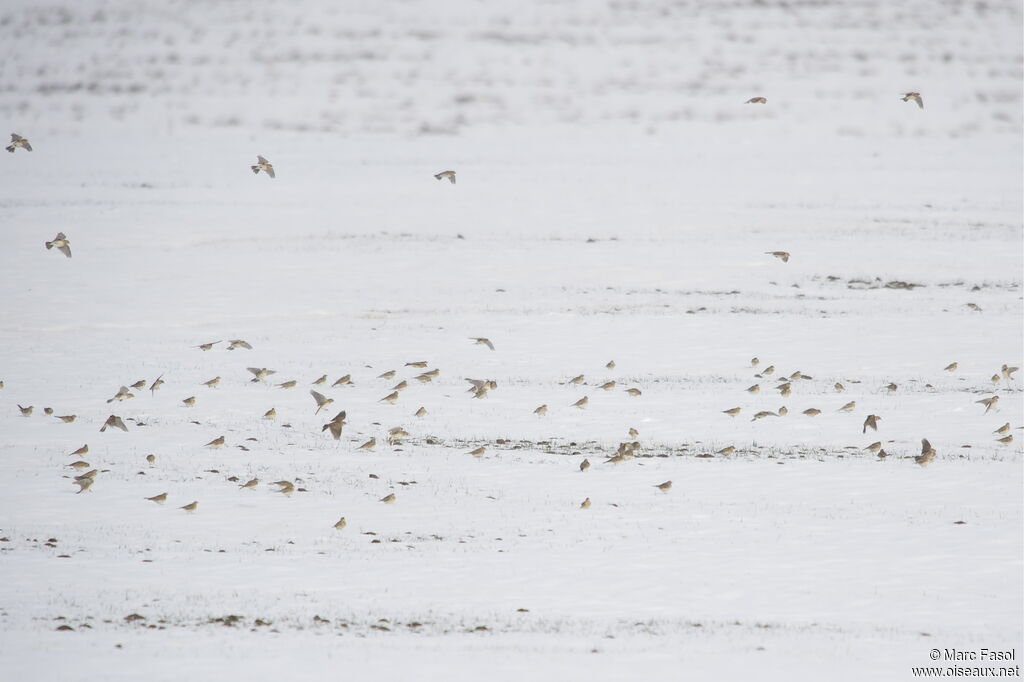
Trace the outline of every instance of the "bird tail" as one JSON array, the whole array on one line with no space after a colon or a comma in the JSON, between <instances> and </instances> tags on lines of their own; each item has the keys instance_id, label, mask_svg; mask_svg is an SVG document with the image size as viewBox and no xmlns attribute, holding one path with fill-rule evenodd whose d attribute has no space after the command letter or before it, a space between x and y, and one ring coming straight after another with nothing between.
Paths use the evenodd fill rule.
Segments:
<instances>
[{"instance_id":1,"label":"bird tail","mask_svg":"<svg viewBox=\"0 0 1024 682\"><path fill-rule=\"evenodd\" d=\"M53 248L54 244L52 241L49 241L45 243L47 250L51 250Z\"/></svg>"},{"instance_id":2,"label":"bird tail","mask_svg":"<svg viewBox=\"0 0 1024 682\"><path fill-rule=\"evenodd\" d=\"M15 145L11 145L4 148L10 153L14 153L15 149Z\"/></svg>"},{"instance_id":3,"label":"bird tail","mask_svg":"<svg viewBox=\"0 0 1024 682\"><path fill-rule=\"evenodd\" d=\"M251 165L251 169L254 174L258 174L261 168L257 165L253 165L252 167Z\"/></svg>"}]
</instances>

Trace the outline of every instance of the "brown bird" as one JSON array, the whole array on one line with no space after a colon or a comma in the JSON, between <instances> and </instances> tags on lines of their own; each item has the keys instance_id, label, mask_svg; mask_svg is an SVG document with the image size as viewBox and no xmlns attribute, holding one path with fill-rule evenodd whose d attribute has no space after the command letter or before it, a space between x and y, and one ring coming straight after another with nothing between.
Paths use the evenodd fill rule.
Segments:
<instances>
[{"instance_id":1,"label":"brown bird","mask_svg":"<svg viewBox=\"0 0 1024 682\"><path fill-rule=\"evenodd\" d=\"M590 465L589 459L585 458L579 465L579 468L581 472L586 470L590 468L591 464Z\"/></svg>"},{"instance_id":2,"label":"brown bird","mask_svg":"<svg viewBox=\"0 0 1024 682\"><path fill-rule=\"evenodd\" d=\"M659 484L652 486L657 488L663 492L666 492L671 489L673 481L669 480Z\"/></svg>"},{"instance_id":3,"label":"brown bird","mask_svg":"<svg viewBox=\"0 0 1024 682\"><path fill-rule=\"evenodd\" d=\"M276 371L265 368L260 368L248 367L247 369L254 377L250 382L264 382L268 376L276 373Z\"/></svg>"},{"instance_id":4,"label":"brown bird","mask_svg":"<svg viewBox=\"0 0 1024 682\"><path fill-rule=\"evenodd\" d=\"M470 337L470 339L474 341L476 345L483 345L487 346L491 351L495 350L493 343L487 338L483 337Z\"/></svg>"},{"instance_id":5,"label":"brown bird","mask_svg":"<svg viewBox=\"0 0 1024 682\"><path fill-rule=\"evenodd\" d=\"M763 418L770 417L776 417L780 416L775 412L769 411L758 411L754 416L751 421L755 421Z\"/></svg>"},{"instance_id":6,"label":"brown bird","mask_svg":"<svg viewBox=\"0 0 1024 682\"><path fill-rule=\"evenodd\" d=\"M787 382L777 387L777 390L779 390L782 397L788 397L791 393L791 383Z\"/></svg>"},{"instance_id":7,"label":"brown bird","mask_svg":"<svg viewBox=\"0 0 1024 682\"><path fill-rule=\"evenodd\" d=\"M59 419L65 423L73 423L76 419L78 415L55 415L55 418Z\"/></svg>"},{"instance_id":8,"label":"brown bird","mask_svg":"<svg viewBox=\"0 0 1024 682\"><path fill-rule=\"evenodd\" d=\"M428 363L427 361L417 361L413 362L409 362L405 363L405 366L423 369L427 367Z\"/></svg>"},{"instance_id":9,"label":"brown bird","mask_svg":"<svg viewBox=\"0 0 1024 682\"><path fill-rule=\"evenodd\" d=\"M146 380L140 380L130 385L130 388L134 390L140 390L146 387Z\"/></svg>"},{"instance_id":10,"label":"brown bird","mask_svg":"<svg viewBox=\"0 0 1024 682\"><path fill-rule=\"evenodd\" d=\"M258 155L257 158L257 164L251 166L251 169L254 174L258 174L261 170L274 179L276 175L273 165L262 156Z\"/></svg>"},{"instance_id":11,"label":"brown bird","mask_svg":"<svg viewBox=\"0 0 1024 682\"><path fill-rule=\"evenodd\" d=\"M162 504L166 501L168 494L166 492L150 497L144 499L160 504Z\"/></svg>"},{"instance_id":12,"label":"brown bird","mask_svg":"<svg viewBox=\"0 0 1024 682\"><path fill-rule=\"evenodd\" d=\"M985 405L986 409L984 414L986 414L997 404L999 400L999 396L996 395L989 398L981 400L975 401L976 403Z\"/></svg>"},{"instance_id":13,"label":"brown bird","mask_svg":"<svg viewBox=\"0 0 1024 682\"><path fill-rule=\"evenodd\" d=\"M788 414L788 410L786 406L783 406L778 409L777 414L779 416L785 416Z\"/></svg>"},{"instance_id":14,"label":"brown bird","mask_svg":"<svg viewBox=\"0 0 1024 682\"><path fill-rule=\"evenodd\" d=\"M63 232L59 232L53 240L45 242L45 247L49 250L55 247L68 258L72 257L69 240Z\"/></svg>"},{"instance_id":15,"label":"brown bird","mask_svg":"<svg viewBox=\"0 0 1024 682\"><path fill-rule=\"evenodd\" d=\"M33 151L31 145L27 139L16 133L11 133L11 144L4 149L13 154L17 148L22 148L29 152Z\"/></svg>"},{"instance_id":16,"label":"brown bird","mask_svg":"<svg viewBox=\"0 0 1024 682\"><path fill-rule=\"evenodd\" d=\"M374 450L376 443L375 437L372 437L361 445L356 449L363 450Z\"/></svg>"},{"instance_id":17,"label":"brown bird","mask_svg":"<svg viewBox=\"0 0 1024 682\"><path fill-rule=\"evenodd\" d=\"M198 348L205 352L210 350L217 344L221 342L219 339L218 341L205 343L192 347Z\"/></svg>"},{"instance_id":18,"label":"brown bird","mask_svg":"<svg viewBox=\"0 0 1024 682\"><path fill-rule=\"evenodd\" d=\"M329 422L322 427L322 432L328 429L335 440L339 440L344 426L348 423L345 421L346 415L346 411L342 410Z\"/></svg>"},{"instance_id":19,"label":"brown bird","mask_svg":"<svg viewBox=\"0 0 1024 682\"><path fill-rule=\"evenodd\" d=\"M117 428L127 432L128 430L122 419L118 416L114 415L110 415L101 428L99 432L104 432L109 427Z\"/></svg>"},{"instance_id":20,"label":"brown bird","mask_svg":"<svg viewBox=\"0 0 1024 682\"><path fill-rule=\"evenodd\" d=\"M215 388L219 385L221 378L220 376L217 376L205 382L201 384L210 388Z\"/></svg>"},{"instance_id":21,"label":"brown bird","mask_svg":"<svg viewBox=\"0 0 1024 682\"><path fill-rule=\"evenodd\" d=\"M588 403L588 397L584 396L570 406L576 407L580 409L584 409Z\"/></svg>"},{"instance_id":22,"label":"brown bird","mask_svg":"<svg viewBox=\"0 0 1024 682\"><path fill-rule=\"evenodd\" d=\"M969 302L965 304L968 308L974 311L981 312L982 308L976 304L971 302Z\"/></svg>"},{"instance_id":23,"label":"brown bird","mask_svg":"<svg viewBox=\"0 0 1024 682\"><path fill-rule=\"evenodd\" d=\"M1014 438L1012 434L1003 437L996 440L1005 446L1013 442Z\"/></svg>"},{"instance_id":24,"label":"brown bird","mask_svg":"<svg viewBox=\"0 0 1024 682\"><path fill-rule=\"evenodd\" d=\"M351 384L351 374L346 374L338 379L332 384L332 388L334 387Z\"/></svg>"},{"instance_id":25,"label":"brown bird","mask_svg":"<svg viewBox=\"0 0 1024 682\"><path fill-rule=\"evenodd\" d=\"M575 384L579 385L584 383L584 375L582 374L574 377L567 382L569 384Z\"/></svg>"},{"instance_id":26,"label":"brown bird","mask_svg":"<svg viewBox=\"0 0 1024 682\"><path fill-rule=\"evenodd\" d=\"M151 464L155 463L156 459L155 455L151 454L146 454L146 459L147 463Z\"/></svg>"},{"instance_id":27,"label":"brown bird","mask_svg":"<svg viewBox=\"0 0 1024 682\"><path fill-rule=\"evenodd\" d=\"M162 379L162 375L161 375L151 383L150 387L151 395L155 395L155 391L159 389L165 382Z\"/></svg>"},{"instance_id":28,"label":"brown bird","mask_svg":"<svg viewBox=\"0 0 1024 682\"><path fill-rule=\"evenodd\" d=\"M388 504L393 504L396 500L396 495L393 493L389 493L389 494L379 500L379 501Z\"/></svg>"},{"instance_id":29,"label":"brown bird","mask_svg":"<svg viewBox=\"0 0 1024 682\"><path fill-rule=\"evenodd\" d=\"M815 408L810 408L803 411L803 414L810 417L813 417L821 414L821 411Z\"/></svg>"},{"instance_id":30,"label":"brown bird","mask_svg":"<svg viewBox=\"0 0 1024 682\"><path fill-rule=\"evenodd\" d=\"M769 365L768 367L763 370L762 369L762 374L766 376L770 375L774 373L775 369L774 365Z\"/></svg>"},{"instance_id":31,"label":"brown bird","mask_svg":"<svg viewBox=\"0 0 1024 682\"><path fill-rule=\"evenodd\" d=\"M439 181L445 179L449 180L451 184L456 184L456 175L455 171L451 170L446 170L438 173L433 176Z\"/></svg>"},{"instance_id":32,"label":"brown bird","mask_svg":"<svg viewBox=\"0 0 1024 682\"><path fill-rule=\"evenodd\" d=\"M408 386L407 380L404 380L392 387L392 390L397 391L401 391L405 390Z\"/></svg>"},{"instance_id":33,"label":"brown bird","mask_svg":"<svg viewBox=\"0 0 1024 682\"><path fill-rule=\"evenodd\" d=\"M752 394L757 393L760 391L760 386L759 384L755 384L745 389L746 391L747 392Z\"/></svg>"},{"instance_id":34,"label":"brown bird","mask_svg":"<svg viewBox=\"0 0 1024 682\"><path fill-rule=\"evenodd\" d=\"M119 401L120 402L125 400L130 399L135 397L126 386L121 386L118 390L116 394L110 399L106 401L108 404L115 401Z\"/></svg>"},{"instance_id":35,"label":"brown bird","mask_svg":"<svg viewBox=\"0 0 1024 682\"><path fill-rule=\"evenodd\" d=\"M428 411L422 405L414 414L414 416L418 417L422 417L426 415Z\"/></svg>"},{"instance_id":36,"label":"brown bird","mask_svg":"<svg viewBox=\"0 0 1024 682\"><path fill-rule=\"evenodd\" d=\"M533 412L535 415L542 416L546 415L548 410L548 405L544 404L535 409Z\"/></svg>"},{"instance_id":37,"label":"brown bird","mask_svg":"<svg viewBox=\"0 0 1024 682\"><path fill-rule=\"evenodd\" d=\"M225 443L225 436L220 436L207 443L204 447L208 447L217 448L222 447Z\"/></svg>"},{"instance_id":38,"label":"brown bird","mask_svg":"<svg viewBox=\"0 0 1024 682\"><path fill-rule=\"evenodd\" d=\"M759 358L755 356L750 361L750 365L751 367L755 367L760 364L760 362Z\"/></svg>"},{"instance_id":39,"label":"brown bird","mask_svg":"<svg viewBox=\"0 0 1024 682\"><path fill-rule=\"evenodd\" d=\"M252 478L245 483L239 486L240 489L253 489L258 486L259 482L259 478Z\"/></svg>"},{"instance_id":40,"label":"brown bird","mask_svg":"<svg viewBox=\"0 0 1024 682\"><path fill-rule=\"evenodd\" d=\"M958 362L952 362L944 368L944 371L952 372L957 370L958 366Z\"/></svg>"},{"instance_id":41,"label":"brown bird","mask_svg":"<svg viewBox=\"0 0 1024 682\"><path fill-rule=\"evenodd\" d=\"M581 502L580 507L582 509L589 509L591 506L591 501L589 497L587 497Z\"/></svg>"},{"instance_id":42,"label":"brown bird","mask_svg":"<svg viewBox=\"0 0 1024 682\"><path fill-rule=\"evenodd\" d=\"M782 251L774 251L770 252L765 252L766 255L771 255L783 261L784 262L788 262L790 255L788 252Z\"/></svg>"},{"instance_id":43,"label":"brown bird","mask_svg":"<svg viewBox=\"0 0 1024 682\"><path fill-rule=\"evenodd\" d=\"M993 374L990 379L991 383L994 384L999 384L1001 379L999 374Z\"/></svg>"},{"instance_id":44,"label":"brown bird","mask_svg":"<svg viewBox=\"0 0 1024 682\"><path fill-rule=\"evenodd\" d=\"M1007 434L1010 430L1010 423L1008 422L1002 426L997 429L992 433L996 434L1003 435ZM87 452L87 446L85 446L86 450ZM71 453L74 454L79 454L77 453Z\"/></svg>"},{"instance_id":45,"label":"brown bird","mask_svg":"<svg viewBox=\"0 0 1024 682\"><path fill-rule=\"evenodd\" d=\"M341 530L345 528L347 524L345 517L341 517L334 525L333 527L338 530Z\"/></svg>"},{"instance_id":46,"label":"brown bird","mask_svg":"<svg viewBox=\"0 0 1024 682\"><path fill-rule=\"evenodd\" d=\"M195 396L191 396L181 401L187 407L194 407L196 400Z\"/></svg>"},{"instance_id":47,"label":"brown bird","mask_svg":"<svg viewBox=\"0 0 1024 682\"><path fill-rule=\"evenodd\" d=\"M396 374L396 370L389 370L377 376L377 378L382 379L389 380L393 378Z\"/></svg>"},{"instance_id":48,"label":"brown bird","mask_svg":"<svg viewBox=\"0 0 1024 682\"><path fill-rule=\"evenodd\" d=\"M837 392L841 392L845 391L845 387L842 383L836 382L834 385L834 390Z\"/></svg>"},{"instance_id":49,"label":"brown bird","mask_svg":"<svg viewBox=\"0 0 1024 682\"><path fill-rule=\"evenodd\" d=\"M262 419L266 419L273 420L276 416L276 408L272 408L265 412Z\"/></svg>"},{"instance_id":50,"label":"brown bird","mask_svg":"<svg viewBox=\"0 0 1024 682\"><path fill-rule=\"evenodd\" d=\"M836 411L848 412L852 412L856 407L856 401L850 401Z\"/></svg>"},{"instance_id":51,"label":"brown bird","mask_svg":"<svg viewBox=\"0 0 1024 682\"><path fill-rule=\"evenodd\" d=\"M399 396L399 391L394 391L377 402L387 402L393 405L397 400Z\"/></svg>"},{"instance_id":52,"label":"brown bird","mask_svg":"<svg viewBox=\"0 0 1024 682\"><path fill-rule=\"evenodd\" d=\"M87 477L77 478L72 482L80 487L77 495L90 489L94 482L94 479L91 477Z\"/></svg>"},{"instance_id":53,"label":"brown bird","mask_svg":"<svg viewBox=\"0 0 1024 682\"><path fill-rule=\"evenodd\" d=\"M82 460L78 460L68 465L67 466L76 470L84 469L90 467L90 463Z\"/></svg>"},{"instance_id":54,"label":"brown bird","mask_svg":"<svg viewBox=\"0 0 1024 682\"><path fill-rule=\"evenodd\" d=\"M628 433L631 438L636 438L639 436L639 432L634 428L632 428L632 427L628 429Z\"/></svg>"},{"instance_id":55,"label":"brown bird","mask_svg":"<svg viewBox=\"0 0 1024 682\"><path fill-rule=\"evenodd\" d=\"M762 96L757 96L751 98L744 103L747 104L766 104L767 102L766 98Z\"/></svg>"},{"instance_id":56,"label":"brown bird","mask_svg":"<svg viewBox=\"0 0 1024 682\"><path fill-rule=\"evenodd\" d=\"M50 407L44 407L43 410L45 415L52 415L54 410Z\"/></svg>"},{"instance_id":57,"label":"brown bird","mask_svg":"<svg viewBox=\"0 0 1024 682\"><path fill-rule=\"evenodd\" d=\"M481 446L472 450L467 454L469 454L475 457L482 457L486 451L486 447Z\"/></svg>"},{"instance_id":58,"label":"brown bird","mask_svg":"<svg viewBox=\"0 0 1024 682\"><path fill-rule=\"evenodd\" d=\"M613 361L615 360L611 360L605 365L606 369L614 369L616 365L617 364Z\"/></svg>"},{"instance_id":59,"label":"brown bird","mask_svg":"<svg viewBox=\"0 0 1024 682\"><path fill-rule=\"evenodd\" d=\"M313 382L312 383L311 385L320 386L318 385L323 385L327 380L327 375L325 374Z\"/></svg>"},{"instance_id":60,"label":"brown bird","mask_svg":"<svg viewBox=\"0 0 1024 682\"><path fill-rule=\"evenodd\" d=\"M333 398L328 398L314 390L310 390L310 394L314 399L318 407L314 415L318 414L323 409L334 402Z\"/></svg>"},{"instance_id":61,"label":"brown bird","mask_svg":"<svg viewBox=\"0 0 1024 682\"><path fill-rule=\"evenodd\" d=\"M89 452L89 447L87 443L68 455L71 456L83 456Z\"/></svg>"},{"instance_id":62,"label":"brown bird","mask_svg":"<svg viewBox=\"0 0 1024 682\"><path fill-rule=\"evenodd\" d=\"M422 383L429 383L434 379L433 375L426 373L421 373L414 378Z\"/></svg>"},{"instance_id":63,"label":"brown bird","mask_svg":"<svg viewBox=\"0 0 1024 682\"><path fill-rule=\"evenodd\" d=\"M736 407L722 411L723 413L729 415L727 416L733 417L737 416L741 411L741 407Z\"/></svg>"},{"instance_id":64,"label":"brown bird","mask_svg":"<svg viewBox=\"0 0 1024 682\"><path fill-rule=\"evenodd\" d=\"M609 391L615 388L616 382L614 381L608 381L598 386L599 389Z\"/></svg>"},{"instance_id":65,"label":"brown bird","mask_svg":"<svg viewBox=\"0 0 1024 682\"><path fill-rule=\"evenodd\" d=\"M179 508L182 509L189 513L195 512L198 506L198 501L193 501L193 502L183 506Z\"/></svg>"},{"instance_id":66,"label":"brown bird","mask_svg":"<svg viewBox=\"0 0 1024 682\"><path fill-rule=\"evenodd\" d=\"M915 457L915 462L922 466L928 465L935 457L937 453L936 452L927 439L922 439L922 450L921 455Z\"/></svg>"},{"instance_id":67,"label":"brown bird","mask_svg":"<svg viewBox=\"0 0 1024 682\"><path fill-rule=\"evenodd\" d=\"M270 484L276 486L279 488L275 491L286 496L290 496L295 490L294 484L290 481L285 480L281 480Z\"/></svg>"},{"instance_id":68,"label":"brown bird","mask_svg":"<svg viewBox=\"0 0 1024 682\"><path fill-rule=\"evenodd\" d=\"M251 350L252 346L244 340L240 339L229 340L229 345L227 350L234 350L238 348L248 349Z\"/></svg>"},{"instance_id":69,"label":"brown bird","mask_svg":"<svg viewBox=\"0 0 1024 682\"><path fill-rule=\"evenodd\" d=\"M729 455L734 453L736 449L735 446L728 446L715 452L715 454L724 455Z\"/></svg>"},{"instance_id":70,"label":"brown bird","mask_svg":"<svg viewBox=\"0 0 1024 682\"><path fill-rule=\"evenodd\" d=\"M882 448L882 444L880 441L876 441L863 449L871 452L876 453Z\"/></svg>"},{"instance_id":71,"label":"brown bird","mask_svg":"<svg viewBox=\"0 0 1024 682\"><path fill-rule=\"evenodd\" d=\"M634 387L625 390L626 393L632 397L638 397L643 394L640 389Z\"/></svg>"},{"instance_id":72,"label":"brown bird","mask_svg":"<svg viewBox=\"0 0 1024 682\"><path fill-rule=\"evenodd\" d=\"M23 407L19 403L17 406L22 416L27 417L31 416L34 408L34 406Z\"/></svg>"},{"instance_id":73,"label":"brown bird","mask_svg":"<svg viewBox=\"0 0 1024 682\"><path fill-rule=\"evenodd\" d=\"M913 100L920 107L918 108L924 109L923 100L919 92L906 92L900 99L905 102Z\"/></svg>"},{"instance_id":74,"label":"brown bird","mask_svg":"<svg viewBox=\"0 0 1024 682\"><path fill-rule=\"evenodd\" d=\"M866 429L870 427L877 432L877 422L882 418L876 415L870 414L872 415L868 415L864 422L863 426L862 433L866 433Z\"/></svg>"},{"instance_id":75,"label":"brown bird","mask_svg":"<svg viewBox=\"0 0 1024 682\"><path fill-rule=\"evenodd\" d=\"M98 473L98 469L91 469L90 471L74 477L74 480L79 481L85 479L95 479Z\"/></svg>"},{"instance_id":76,"label":"brown bird","mask_svg":"<svg viewBox=\"0 0 1024 682\"><path fill-rule=\"evenodd\" d=\"M277 387L284 389L289 389L294 388L297 384L297 380L290 380L277 384Z\"/></svg>"},{"instance_id":77,"label":"brown bird","mask_svg":"<svg viewBox=\"0 0 1024 682\"><path fill-rule=\"evenodd\" d=\"M1001 368L1001 373L1004 379L1008 382L1012 380L1015 372L1019 371L1019 367L1010 367L1004 363Z\"/></svg>"}]
</instances>

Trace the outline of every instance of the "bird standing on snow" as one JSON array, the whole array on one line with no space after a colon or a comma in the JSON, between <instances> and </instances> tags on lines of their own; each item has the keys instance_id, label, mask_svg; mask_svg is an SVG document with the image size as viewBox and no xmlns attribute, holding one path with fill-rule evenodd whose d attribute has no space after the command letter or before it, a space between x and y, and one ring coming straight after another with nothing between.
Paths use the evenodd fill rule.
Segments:
<instances>
[{"instance_id":1,"label":"bird standing on snow","mask_svg":"<svg viewBox=\"0 0 1024 682\"><path fill-rule=\"evenodd\" d=\"M254 174L258 174L260 170L263 170L266 174L272 178L276 177L275 171L273 165L262 156L258 155L257 157L258 161L256 165L252 165L251 169Z\"/></svg>"},{"instance_id":2,"label":"bird standing on snow","mask_svg":"<svg viewBox=\"0 0 1024 682\"><path fill-rule=\"evenodd\" d=\"M757 96L750 99L745 102L747 104L766 104L767 102L766 98L762 96Z\"/></svg>"}]
</instances>

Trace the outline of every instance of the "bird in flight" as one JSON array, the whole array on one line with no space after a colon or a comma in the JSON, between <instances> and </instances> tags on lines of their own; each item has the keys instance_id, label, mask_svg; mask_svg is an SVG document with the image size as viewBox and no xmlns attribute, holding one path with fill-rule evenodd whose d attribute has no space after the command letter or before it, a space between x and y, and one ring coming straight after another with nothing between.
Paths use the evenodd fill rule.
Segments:
<instances>
[{"instance_id":1,"label":"bird in flight","mask_svg":"<svg viewBox=\"0 0 1024 682\"><path fill-rule=\"evenodd\" d=\"M55 247L60 251L68 258L72 257L69 240L63 232L59 232L53 240L45 242L45 247L49 250Z\"/></svg>"},{"instance_id":2,"label":"bird in flight","mask_svg":"<svg viewBox=\"0 0 1024 682\"><path fill-rule=\"evenodd\" d=\"M14 153L16 149L20 147L30 152L33 150L28 140L16 133L11 133L11 144L5 148L9 153Z\"/></svg>"},{"instance_id":3,"label":"bird in flight","mask_svg":"<svg viewBox=\"0 0 1024 682\"><path fill-rule=\"evenodd\" d=\"M446 179L448 179L451 184L456 184L456 175L455 171L451 170L446 170L438 173L433 176L439 181Z\"/></svg>"},{"instance_id":4,"label":"bird in flight","mask_svg":"<svg viewBox=\"0 0 1024 682\"><path fill-rule=\"evenodd\" d=\"M923 100L920 93L916 92L907 92L901 97L902 101L906 102L911 100L917 103L918 107L924 109Z\"/></svg>"},{"instance_id":5,"label":"bird in flight","mask_svg":"<svg viewBox=\"0 0 1024 682\"><path fill-rule=\"evenodd\" d=\"M254 174L258 174L261 169L272 178L276 177L275 171L273 165L262 156L258 155L257 158L257 164L251 166L251 169Z\"/></svg>"}]
</instances>

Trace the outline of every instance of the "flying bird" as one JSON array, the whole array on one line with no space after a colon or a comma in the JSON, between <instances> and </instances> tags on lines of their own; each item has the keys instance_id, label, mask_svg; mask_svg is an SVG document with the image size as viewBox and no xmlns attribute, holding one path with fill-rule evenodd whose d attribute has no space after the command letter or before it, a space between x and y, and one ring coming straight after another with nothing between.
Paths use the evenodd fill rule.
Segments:
<instances>
[{"instance_id":1,"label":"flying bird","mask_svg":"<svg viewBox=\"0 0 1024 682\"><path fill-rule=\"evenodd\" d=\"M924 108L923 101L921 94L917 92L907 92L902 96L901 100L905 102L913 100L919 106L922 110Z\"/></svg>"},{"instance_id":2,"label":"flying bird","mask_svg":"<svg viewBox=\"0 0 1024 682\"><path fill-rule=\"evenodd\" d=\"M926 466L934 459L937 453L936 452L927 439L922 439L922 450L920 455L914 458L916 463L922 466Z\"/></svg>"},{"instance_id":3,"label":"flying bird","mask_svg":"<svg viewBox=\"0 0 1024 682\"><path fill-rule=\"evenodd\" d=\"M328 398L315 390L311 390L310 393L316 402L318 407L315 414L317 414L323 409L334 402L333 398Z\"/></svg>"},{"instance_id":4,"label":"flying bird","mask_svg":"<svg viewBox=\"0 0 1024 682\"><path fill-rule=\"evenodd\" d=\"M871 428L877 432L877 422L882 418L876 415L870 414L865 420L863 426L862 433L866 433L866 428Z\"/></svg>"},{"instance_id":5,"label":"flying bird","mask_svg":"<svg viewBox=\"0 0 1024 682\"><path fill-rule=\"evenodd\" d=\"M251 169L254 174L258 174L262 170L272 178L276 177L275 171L273 165L262 156L258 155L257 158L257 164L251 166Z\"/></svg>"},{"instance_id":6,"label":"flying bird","mask_svg":"<svg viewBox=\"0 0 1024 682\"><path fill-rule=\"evenodd\" d=\"M246 369L255 376L250 382L264 382L268 376L277 373L273 370L270 370L266 368L256 368L250 367Z\"/></svg>"},{"instance_id":7,"label":"flying bird","mask_svg":"<svg viewBox=\"0 0 1024 682\"><path fill-rule=\"evenodd\" d=\"M238 348L242 348L251 350L252 346L244 340L240 339L235 339L233 340L229 340L229 345L227 350L234 350Z\"/></svg>"},{"instance_id":8,"label":"flying bird","mask_svg":"<svg viewBox=\"0 0 1024 682\"><path fill-rule=\"evenodd\" d=\"M757 96L751 98L744 103L747 104L767 104L767 99L762 96Z\"/></svg>"},{"instance_id":9,"label":"flying bird","mask_svg":"<svg viewBox=\"0 0 1024 682\"><path fill-rule=\"evenodd\" d=\"M99 432L104 432L109 427L122 429L120 430L127 432L128 430L123 420L118 416L114 415L110 415L101 428Z\"/></svg>"},{"instance_id":10,"label":"flying bird","mask_svg":"<svg viewBox=\"0 0 1024 682\"><path fill-rule=\"evenodd\" d=\"M984 414L986 414L997 404L999 400L999 396L993 396L986 399L975 401L976 403L985 405L986 409Z\"/></svg>"},{"instance_id":11,"label":"flying bird","mask_svg":"<svg viewBox=\"0 0 1024 682\"><path fill-rule=\"evenodd\" d=\"M58 232L55 238L51 241L44 242L47 250L49 250L55 247L60 251L68 258L72 257L69 240L63 232Z\"/></svg>"},{"instance_id":12,"label":"flying bird","mask_svg":"<svg viewBox=\"0 0 1024 682\"><path fill-rule=\"evenodd\" d=\"M11 133L11 144L5 148L10 154L15 152L16 148L23 148L29 152L33 151L31 145L27 139L16 133Z\"/></svg>"},{"instance_id":13,"label":"flying bird","mask_svg":"<svg viewBox=\"0 0 1024 682\"><path fill-rule=\"evenodd\" d=\"M346 411L342 409L329 423L322 425L322 432L329 430L335 440L339 440L344 426L348 423L345 421L346 415Z\"/></svg>"},{"instance_id":14,"label":"flying bird","mask_svg":"<svg viewBox=\"0 0 1024 682\"><path fill-rule=\"evenodd\" d=\"M456 184L456 175L455 171L451 170L446 170L438 173L433 176L439 181L444 179L448 179L451 184Z\"/></svg>"},{"instance_id":15,"label":"flying bird","mask_svg":"<svg viewBox=\"0 0 1024 682\"><path fill-rule=\"evenodd\" d=\"M493 343L487 338L483 337L469 337L474 341L476 345L483 345L487 346L491 351L495 350Z\"/></svg>"}]
</instances>

